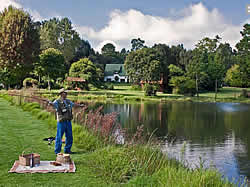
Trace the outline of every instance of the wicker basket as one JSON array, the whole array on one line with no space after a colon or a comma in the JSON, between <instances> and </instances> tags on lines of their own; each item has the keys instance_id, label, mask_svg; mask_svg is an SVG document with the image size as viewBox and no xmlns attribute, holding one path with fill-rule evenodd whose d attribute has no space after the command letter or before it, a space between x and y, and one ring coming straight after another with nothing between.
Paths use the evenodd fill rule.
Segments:
<instances>
[{"instance_id":1,"label":"wicker basket","mask_svg":"<svg viewBox=\"0 0 250 187\"><path fill-rule=\"evenodd\" d=\"M63 164L67 164L71 163L71 161L70 154L64 154L61 153L57 154L56 162L62 163Z\"/></svg>"},{"instance_id":2,"label":"wicker basket","mask_svg":"<svg viewBox=\"0 0 250 187\"><path fill-rule=\"evenodd\" d=\"M36 153L31 153L33 154L23 154L19 156L19 164L23 166L30 166L30 160L33 155L34 162L34 165L39 165L40 163L40 155Z\"/></svg>"}]
</instances>

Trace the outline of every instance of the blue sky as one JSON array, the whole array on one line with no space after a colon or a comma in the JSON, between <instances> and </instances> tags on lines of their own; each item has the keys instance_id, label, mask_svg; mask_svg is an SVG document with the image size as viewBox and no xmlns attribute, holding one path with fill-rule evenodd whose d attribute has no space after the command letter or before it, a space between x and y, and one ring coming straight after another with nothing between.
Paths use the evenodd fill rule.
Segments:
<instances>
[{"instance_id":1,"label":"blue sky","mask_svg":"<svg viewBox=\"0 0 250 187\"><path fill-rule=\"evenodd\" d=\"M181 43L188 48L193 48L195 44L203 37L207 36L212 37L218 34L223 38L225 42L229 42L233 46L240 38L239 30L241 30L244 23L249 23L250 15L246 15L246 7L250 2L249 0L196 0L192 1L188 0L106 0L74 0L70 1L62 0L45 0L41 1L35 0L0 0L0 10L11 4L18 7L26 10L37 20L47 19L53 17L69 17L72 21L76 29L80 34L83 39L89 40L93 47L98 50L106 43L110 42L117 46L117 51L124 47L130 48L130 39L140 37L145 40L147 45L152 45L155 43L165 43L169 45L175 45Z\"/></svg>"}]
</instances>

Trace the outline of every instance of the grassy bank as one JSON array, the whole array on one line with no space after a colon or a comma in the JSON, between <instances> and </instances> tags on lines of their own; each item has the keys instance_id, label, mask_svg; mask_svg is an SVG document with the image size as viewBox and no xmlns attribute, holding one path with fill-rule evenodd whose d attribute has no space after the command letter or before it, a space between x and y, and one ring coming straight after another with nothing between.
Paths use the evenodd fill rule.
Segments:
<instances>
[{"instance_id":1,"label":"grassy bank","mask_svg":"<svg viewBox=\"0 0 250 187\"><path fill-rule=\"evenodd\" d=\"M21 152L26 149L41 153L41 160L55 160L54 150L54 146L50 146L41 139L55 135L55 119L46 111L42 110L37 103L28 103L17 106L18 102L6 95L0 98L0 135L1 139L0 144L0 186L101 186L234 186L231 184L221 180L221 176L214 170L196 169L192 170L184 167L179 163L174 160L168 159L157 147L153 148L146 145L135 145L131 146L125 145L106 144L100 138L95 136L81 125L73 124L74 145L72 150L78 153L71 156L75 162L77 168L77 172L73 174L67 174L63 173L59 174L8 174L8 171Z\"/></svg>"},{"instance_id":2,"label":"grassy bank","mask_svg":"<svg viewBox=\"0 0 250 187\"><path fill-rule=\"evenodd\" d=\"M74 100L81 101L91 100L92 101L117 102L130 102L153 101L162 101L160 102L169 101L183 101L206 102L233 102L246 103L250 103L250 98L244 98L240 97L241 92L243 88L235 88L227 87L221 88L217 94L216 100L215 97L215 92L210 92L200 93L198 98L197 96L191 97L181 95L173 94L168 94L157 92L157 96L145 96L143 91L135 91L131 90L131 86L122 86L116 85L113 90L106 90L84 91L69 91L69 98ZM41 90L37 93L42 96L51 98L56 98L57 90L48 91L46 90ZM246 89L250 92L250 88Z\"/></svg>"}]
</instances>

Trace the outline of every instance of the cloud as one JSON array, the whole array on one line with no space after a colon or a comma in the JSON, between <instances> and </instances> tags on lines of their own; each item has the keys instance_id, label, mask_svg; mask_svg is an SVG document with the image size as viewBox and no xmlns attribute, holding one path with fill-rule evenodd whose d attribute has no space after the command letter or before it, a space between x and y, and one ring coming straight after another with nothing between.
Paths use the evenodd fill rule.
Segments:
<instances>
[{"instance_id":1,"label":"cloud","mask_svg":"<svg viewBox=\"0 0 250 187\"><path fill-rule=\"evenodd\" d=\"M5 10L3 9L6 8L11 5L17 8L21 8L30 13L30 14L34 20L35 21L40 21L45 19L40 15L40 13L38 11L30 9L31 8L24 8L18 1L14 0L0 0L0 11L1 11Z\"/></svg>"},{"instance_id":2,"label":"cloud","mask_svg":"<svg viewBox=\"0 0 250 187\"><path fill-rule=\"evenodd\" d=\"M22 6L17 2L13 0L0 0L0 11L1 11L5 10L3 9L6 8L11 5L17 8L22 8Z\"/></svg>"},{"instance_id":3,"label":"cloud","mask_svg":"<svg viewBox=\"0 0 250 187\"><path fill-rule=\"evenodd\" d=\"M110 15L110 19L107 25L99 30L94 30L92 27L78 26L77 29L81 34L84 37L95 43L99 42L100 44L104 41L114 41L118 46L123 47L130 48L130 43L131 39L140 37L142 39L146 41L146 45L152 46L156 43L164 43L168 45L176 45L181 43L188 48L193 48L198 41L205 37L214 37L218 35L223 38L223 42L229 42L233 47L241 37L240 32L242 28L243 23L238 25L234 25L225 19L223 15L215 8L210 11L201 3L193 4L179 11L171 8L171 17L162 17L144 14L137 10L131 9L124 12L117 10L112 11Z\"/></svg>"}]
</instances>

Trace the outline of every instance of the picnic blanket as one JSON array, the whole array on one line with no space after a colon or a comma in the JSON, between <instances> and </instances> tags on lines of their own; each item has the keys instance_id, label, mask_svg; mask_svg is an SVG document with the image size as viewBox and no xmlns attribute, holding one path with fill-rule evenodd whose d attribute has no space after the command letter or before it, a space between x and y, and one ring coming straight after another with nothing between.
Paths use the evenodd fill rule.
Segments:
<instances>
[{"instance_id":1,"label":"picnic blanket","mask_svg":"<svg viewBox=\"0 0 250 187\"><path fill-rule=\"evenodd\" d=\"M40 165L35 167L25 166L20 165L19 162L20 161L15 161L14 165L12 167L9 172L10 173L74 173L76 169L75 165L73 161L69 164L62 164L62 166L54 166L49 163L53 161L40 161Z\"/></svg>"}]
</instances>

